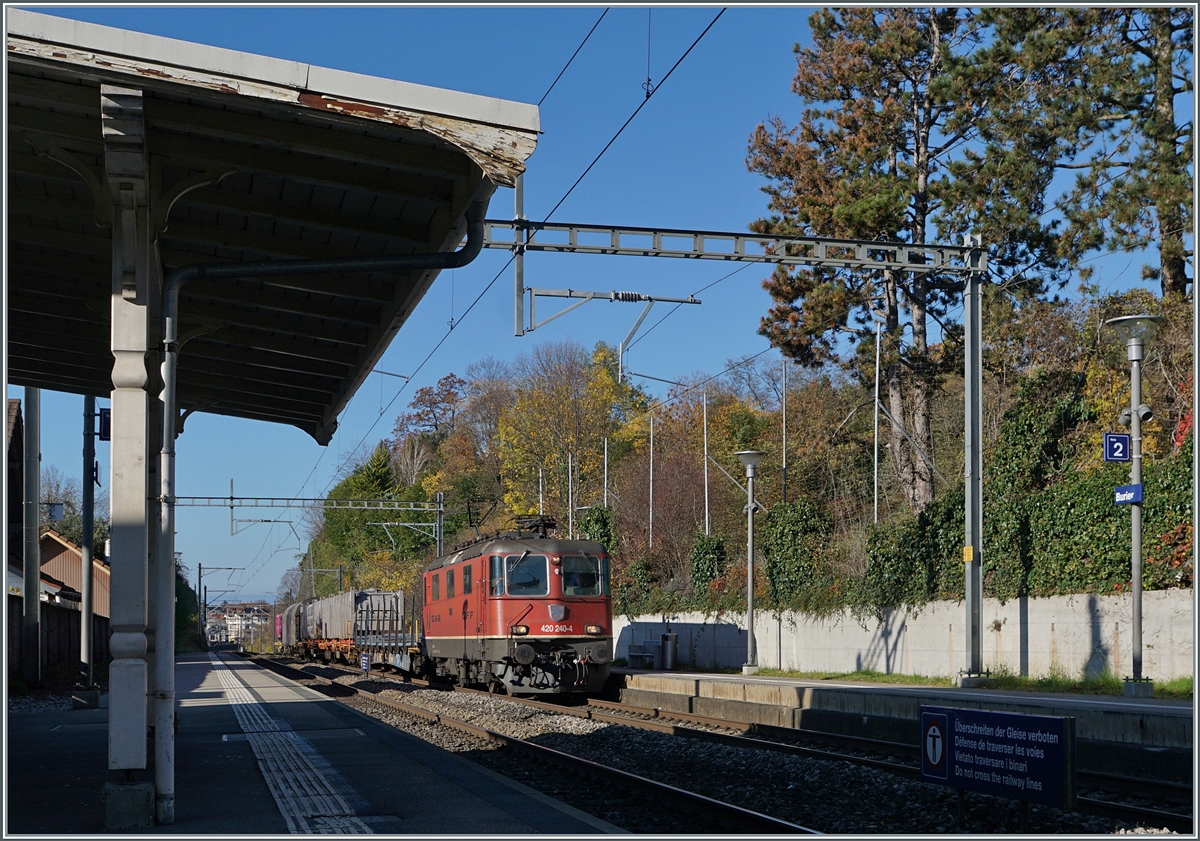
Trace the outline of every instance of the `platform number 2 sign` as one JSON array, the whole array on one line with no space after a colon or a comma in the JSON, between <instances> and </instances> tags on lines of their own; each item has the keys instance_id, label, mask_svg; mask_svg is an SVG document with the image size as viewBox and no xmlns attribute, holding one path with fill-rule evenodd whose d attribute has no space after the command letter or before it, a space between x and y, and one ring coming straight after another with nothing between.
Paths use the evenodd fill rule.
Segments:
<instances>
[{"instance_id":1,"label":"platform number 2 sign","mask_svg":"<svg viewBox=\"0 0 1200 841\"><path fill-rule=\"evenodd\" d=\"M1130 449L1131 438L1130 434L1104 433L1104 462L1127 462L1131 460Z\"/></svg>"}]
</instances>

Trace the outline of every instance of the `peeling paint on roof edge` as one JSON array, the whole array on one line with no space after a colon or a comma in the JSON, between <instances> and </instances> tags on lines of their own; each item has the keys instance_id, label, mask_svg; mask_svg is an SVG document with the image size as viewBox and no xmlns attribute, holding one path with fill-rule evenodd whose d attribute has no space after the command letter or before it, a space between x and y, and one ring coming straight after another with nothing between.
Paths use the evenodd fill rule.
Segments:
<instances>
[{"instance_id":1,"label":"peeling paint on roof edge","mask_svg":"<svg viewBox=\"0 0 1200 841\"><path fill-rule=\"evenodd\" d=\"M540 126L537 106L330 69L9 8L6 12L8 56L86 67L105 75L156 80L216 92L293 104L306 108L427 131L462 149L497 186L512 186L535 147Z\"/></svg>"}]
</instances>

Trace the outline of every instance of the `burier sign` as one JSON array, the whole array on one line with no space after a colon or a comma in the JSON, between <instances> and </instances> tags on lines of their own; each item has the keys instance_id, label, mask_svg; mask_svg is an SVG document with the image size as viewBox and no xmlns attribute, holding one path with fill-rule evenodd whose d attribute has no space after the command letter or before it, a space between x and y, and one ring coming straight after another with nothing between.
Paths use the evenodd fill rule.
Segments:
<instances>
[{"instance_id":1,"label":"burier sign","mask_svg":"<svg viewBox=\"0 0 1200 841\"><path fill-rule=\"evenodd\" d=\"M927 781L992 795L1068 809L1075 806L1075 755L1074 718L1030 715L979 710L921 706L921 777Z\"/></svg>"}]
</instances>

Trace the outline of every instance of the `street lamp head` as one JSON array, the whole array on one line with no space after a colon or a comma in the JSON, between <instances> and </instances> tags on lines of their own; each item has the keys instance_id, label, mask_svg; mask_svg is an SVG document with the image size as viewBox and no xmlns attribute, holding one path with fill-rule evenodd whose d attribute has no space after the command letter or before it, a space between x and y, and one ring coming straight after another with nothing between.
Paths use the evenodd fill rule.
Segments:
<instances>
[{"instance_id":1,"label":"street lamp head","mask_svg":"<svg viewBox=\"0 0 1200 841\"><path fill-rule=\"evenodd\" d=\"M1124 427L1130 427L1132 420L1132 411L1128 408L1123 409L1118 418L1118 423Z\"/></svg>"},{"instance_id":2,"label":"street lamp head","mask_svg":"<svg viewBox=\"0 0 1200 841\"><path fill-rule=\"evenodd\" d=\"M735 453L745 468L747 477L753 477L757 467L765 456L765 452L753 451L740 451Z\"/></svg>"},{"instance_id":3,"label":"street lamp head","mask_svg":"<svg viewBox=\"0 0 1200 841\"><path fill-rule=\"evenodd\" d=\"M1153 413L1150 406L1146 404L1140 404L1136 410L1139 420L1144 423L1150 421L1153 417Z\"/></svg>"},{"instance_id":4,"label":"street lamp head","mask_svg":"<svg viewBox=\"0 0 1200 841\"><path fill-rule=\"evenodd\" d=\"M1132 340L1140 340L1144 342L1152 337L1158 324L1162 321L1164 317L1144 314L1109 319L1106 323L1114 328L1121 340L1127 344Z\"/></svg>"}]
</instances>

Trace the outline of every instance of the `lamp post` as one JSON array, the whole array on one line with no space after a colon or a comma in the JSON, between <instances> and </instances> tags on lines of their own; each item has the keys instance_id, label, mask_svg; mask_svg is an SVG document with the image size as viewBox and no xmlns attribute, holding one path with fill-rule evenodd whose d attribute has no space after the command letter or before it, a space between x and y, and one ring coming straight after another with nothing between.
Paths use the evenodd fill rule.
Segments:
<instances>
[{"instance_id":1,"label":"lamp post","mask_svg":"<svg viewBox=\"0 0 1200 841\"><path fill-rule=\"evenodd\" d=\"M759 670L756 661L753 602L754 580L754 515L755 511L754 490L754 480L757 467L766 453L755 451L740 451L735 454L745 467L747 482L747 594L747 656L743 671L745 675L757 674Z\"/></svg>"},{"instance_id":2,"label":"lamp post","mask_svg":"<svg viewBox=\"0 0 1200 841\"><path fill-rule=\"evenodd\" d=\"M1131 433L1131 483L1139 489L1142 483L1141 444L1141 423L1154 417L1149 406L1141 402L1141 362L1144 357L1144 345L1152 336L1162 317L1143 314L1110 319L1106 323L1113 327L1126 346L1128 360L1131 367L1131 396L1130 409L1122 412L1120 421L1129 425ZM1132 647L1132 679L1125 680L1124 693L1126 697L1151 697L1153 692L1151 680L1142 677L1142 504L1139 492L1131 506Z\"/></svg>"}]
</instances>

